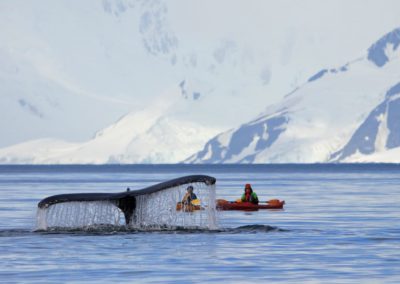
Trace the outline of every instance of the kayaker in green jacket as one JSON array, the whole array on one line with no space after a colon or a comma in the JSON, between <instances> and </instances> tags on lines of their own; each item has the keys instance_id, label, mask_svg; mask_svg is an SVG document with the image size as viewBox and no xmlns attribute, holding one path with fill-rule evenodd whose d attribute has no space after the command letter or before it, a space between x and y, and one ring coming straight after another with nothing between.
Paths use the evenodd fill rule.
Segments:
<instances>
[{"instance_id":1,"label":"kayaker in green jacket","mask_svg":"<svg viewBox=\"0 0 400 284\"><path fill-rule=\"evenodd\" d=\"M245 187L244 191L245 191L242 196L241 199L242 202L250 202L254 204L258 204L259 202L257 194L254 192L250 184L246 184Z\"/></svg>"}]
</instances>

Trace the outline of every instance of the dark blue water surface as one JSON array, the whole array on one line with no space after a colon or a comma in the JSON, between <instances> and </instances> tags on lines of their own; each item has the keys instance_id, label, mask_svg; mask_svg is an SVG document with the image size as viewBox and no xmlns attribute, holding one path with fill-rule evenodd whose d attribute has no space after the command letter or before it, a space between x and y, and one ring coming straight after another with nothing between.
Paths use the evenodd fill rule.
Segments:
<instances>
[{"instance_id":1,"label":"dark blue water surface","mask_svg":"<svg viewBox=\"0 0 400 284\"><path fill-rule=\"evenodd\" d=\"M0 282L7 282L160 282L235 282L240 283L251 282L264 283L268 281L278 282L355 283L400 283L400 165L345 165L333 164L329 165L216 165L64 166L0 166ZM44 197L56 194L78 192L121 192L128 186L132 189L138 189L166 180L190 174L207 174L217 178L217 198L234 200L240 197L244 183L251 183L262 201L277 198L286 200L285 210L269 211L241 212L226 211L219 214L219 230L213 231L202 230L196 231L186 230L146 232L119 230L59 232L35 232L37 203Z\"/></svg>"}]
</instances>

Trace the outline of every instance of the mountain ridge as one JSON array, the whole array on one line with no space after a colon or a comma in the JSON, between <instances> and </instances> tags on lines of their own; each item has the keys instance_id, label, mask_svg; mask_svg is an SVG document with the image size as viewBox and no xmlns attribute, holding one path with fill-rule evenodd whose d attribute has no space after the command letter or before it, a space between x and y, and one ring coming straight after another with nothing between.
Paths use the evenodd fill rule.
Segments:
<instances>
[{"instance_id":1,"label":"mountain ridge","mask_svg":"<svg viewBox=\"0 0 400 284\"><path fill-rule=\"evenodd\" d=\"M340 67L323 69L311 76L307 82L287 95L281 103L271 107L262 114L251 121L231 130L224 132L211 139L202 150L183 161L189 163L287 163L352 162L351 156L359 152L366 155L375 153L375 147L361 145L369 134L372 138L370 143L385 139L382 135L388 135L388 142L377 150L382 151L400 146L400 121L397 114L400 110L396 95L400 93L400 57L399 53L400 33L400 28L396 28L382 37L368 48L367 54ZM389 125L393 131L388 133L381 130L381 136L377 137L379 129L383 129L384 124L378 121L376 111L380 116L391 113ZM283 124L274 127L272 121L282 115ZM249 132L255 121L259 121L258 125ZM381 110L386 106L387 112ZM396 157L396 161L400 161L400 157Z\"/></svg>"}]
</instances>

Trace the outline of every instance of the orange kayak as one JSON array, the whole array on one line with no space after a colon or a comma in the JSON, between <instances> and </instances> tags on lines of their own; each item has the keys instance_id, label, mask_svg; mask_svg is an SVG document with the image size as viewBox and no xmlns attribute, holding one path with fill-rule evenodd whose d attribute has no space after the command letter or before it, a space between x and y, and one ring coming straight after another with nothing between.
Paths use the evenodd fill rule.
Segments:
<instances>
[{"instance_id":1,"label":"orange kayak","mask_svg":"<svg viewBox=\"0 0 400 284\"><path fill-rule=\"evenodd\" d=\"M276 199L270 200L264 203L254 204L249 202L245 202L229 201L222 199L218 199L216 202L216 206L218 210L236 210L253 211L261 209L282 209L286 201L281 201ZM187 204L183 204L179 201L176 206L176 210L178 211L191 212L202 209L200 205Z\"/></svg>"},{"instance_id":2,"label":"orange kayak","mask_svg":"<svg viewBox=\"0 0 400 284\"><path fill-rule=\"evenodd\" d=\"M196 210L201 210L201 206L200 205L186 204L181 203L183 202L178 202L176 206L176 210L178 211L182 211L181 210L185 212L192 212Z\"/></svg>"},{"instance_id":3,"label":"orange kayak","mask_svg":"<svg viewBox=\"0 0 400 284\"><path fill-rule=\"evenodd\" d=\"M283 207L285 203L285 201L281 201L276 199L272 200L270 200L265 203L254 204L249 202L239 202L233 201L233 202L222 199L218 199L217 202L217 209L222 210L236 210L253 211L261 209L283 209Z\"/></svg>"}]
</instances>

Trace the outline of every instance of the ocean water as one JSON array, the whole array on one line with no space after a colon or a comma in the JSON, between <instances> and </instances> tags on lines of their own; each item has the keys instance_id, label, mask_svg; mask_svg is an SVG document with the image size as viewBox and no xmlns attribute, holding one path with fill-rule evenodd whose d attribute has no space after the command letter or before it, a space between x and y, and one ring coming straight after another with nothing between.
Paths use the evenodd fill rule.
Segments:
<instances>
[{"instance_id":1,"label":"ocean water","mask_svg":"<svg viewBox=\"0 0 400 284\"><path fill-rule=\"evenodd\" d=\"M294 283L400 283L400 165L197 165L164 165L116 166L0 166L0 282L8 283L21 282L65 282L194 283L198 282L257 283L275 282ZM251 183L261 200L284 199L286 203L284 210L228 211L218 213L218 230L133 231L127 230L63 231L35 232L37 203L45 197L56 194L86 192L123 192L128 186L133 190L178 177L192 174L207 174L217 178L216 189L217 197L235 201L241 194L245 183Z\"/></svg>"}]
</instances>

